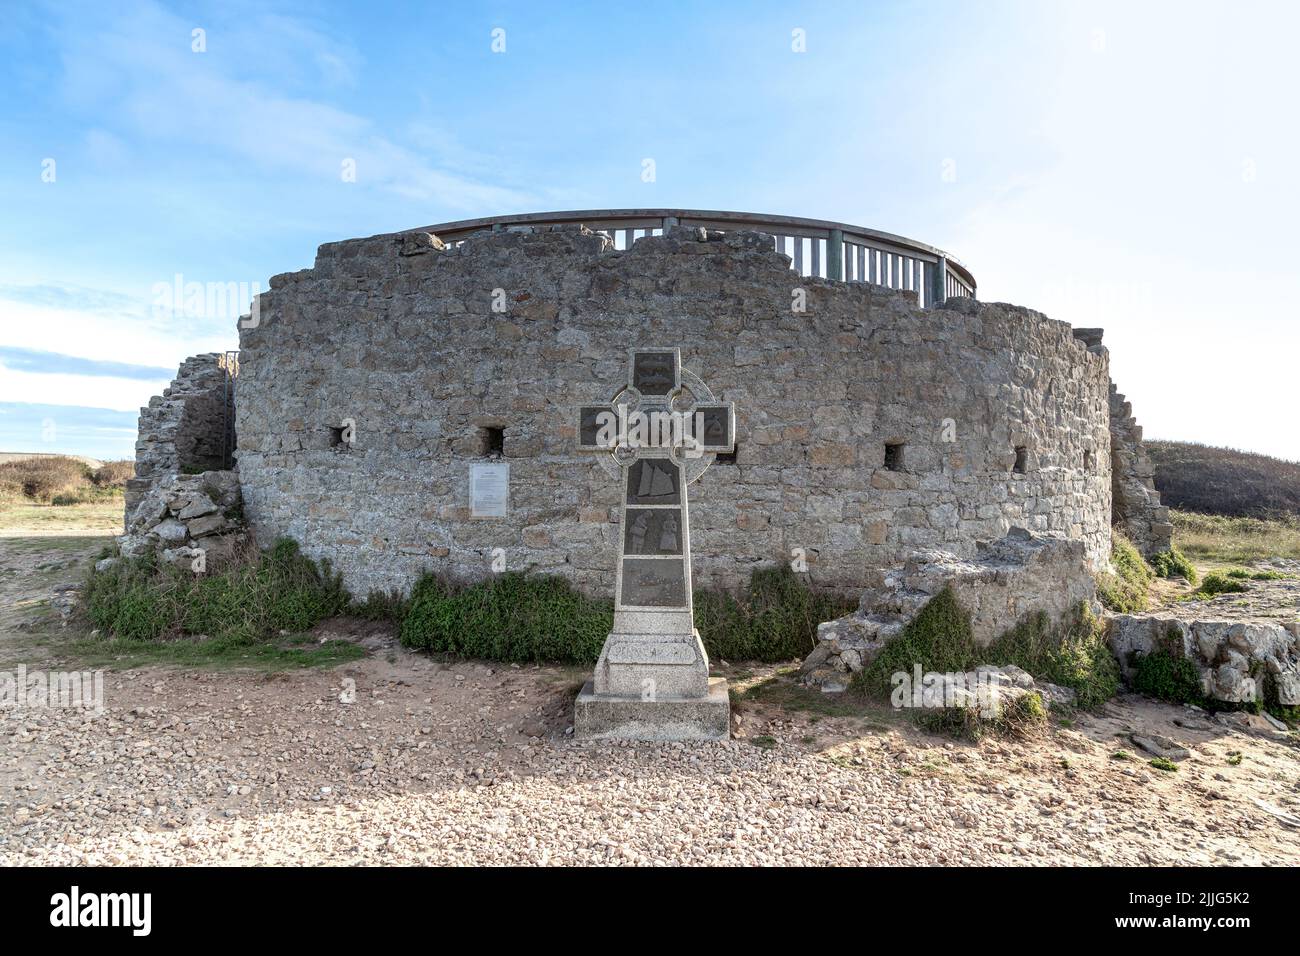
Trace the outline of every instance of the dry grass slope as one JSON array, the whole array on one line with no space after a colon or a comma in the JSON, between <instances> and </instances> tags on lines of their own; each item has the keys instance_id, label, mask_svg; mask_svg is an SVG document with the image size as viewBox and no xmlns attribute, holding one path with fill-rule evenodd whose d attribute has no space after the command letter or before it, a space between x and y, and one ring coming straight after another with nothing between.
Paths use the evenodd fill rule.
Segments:
<instances>
[{"instance_id":1,"label":"dry grass slope","mask_svg":"<svg viewBox=\"0 0 1300 956\"><path fill-rule=\"evenodd\" d=\"M127 480L133 475L134 464L130 461L108 462L94 469L76 458L64 456L49 456L0 463L0 504L7 505L38 503L64 505L100 501L120 496Z\"/></svg>"},{"instance_id":2,"label":"dry grass slope","mask_svg":"<svg viewBox=\"0 0 1300 956\"><path fill-rule=\"evenodd\" d=\"M1300 464L1258 454L1186 442L1146 441L1146 449L1156 469L1155 483L1165 504L1180 510L1234 517L1275 518L1286 515L1300 515Z\"/></svg>"}]
</instances>

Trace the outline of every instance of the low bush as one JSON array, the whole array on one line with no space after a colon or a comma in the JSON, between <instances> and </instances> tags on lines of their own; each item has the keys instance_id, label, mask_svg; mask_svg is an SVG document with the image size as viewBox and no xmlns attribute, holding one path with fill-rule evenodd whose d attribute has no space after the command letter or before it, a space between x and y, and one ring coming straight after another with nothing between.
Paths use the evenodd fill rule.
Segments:
<instances>
[{"instance_id":1,"label":"low bush","mask_svg":"<svg viewBox=\"0 0 1300 956\"><path fill-rule=\"evenodd\" d=\"M126 479L133 471L134 464L128 461L107 463L95 471L79 460L68 456L44 455L0 463L0 500L8 503L29 502L57 505L69 505L109 500L122 494Z\"/></svg>"},{"instance_id":2,"label":"low bush","mask_svg":"<svg viewBox=\"0 0 1300 956\"><path fill-rule=\"evenodd\" d=\"M888 694L891 686L891 675L898 672L911 673L918 664L922 672L951 673L968 671L976 661L977 649L973 639L970 617L949 588L944 588L928 602L880 652L868 665L855 676L855 683L870 693Z\"/></svg>"},{"instance_id":3,"label":"low bush","mask_svg":"<svg viewBox=\"0 0 1300 956\"><path fill-rule=\"evenodd\" d=\"M817 624L850 613L854 604L811 589L787 564L754 570L748 587L737 597L728 592L709 590L697 592L694 598L695 621L708 654L713 660L779 662L807 656L815 648Z\"/></svg>"},{"instance_id":4,"label":"low bush","mask_svg":"<svg viewBox=\"0 0 1300 956\"><path fill-rule=\"evenodd\" d=\"M332 573L328 561L318 564L301 554L295 541L282 539L266 552L246 556L218 572L202 575L158 563L154 556L120 560L103 572L92 572L82 595L82 610L91 624L114 637L143 642L198 634L221 640L249 642L278 635L281 631L300 633L345 609L350 601L338 575Z\"/></svg>"},{"instance_id":5,"label":"low bush","mask_svg":"<svg viewBox=\"0 0 1300 956\"><path fill-rule=\"evenodd\" d=\"M1135 671L1131 683L1134 690L1151 697L1173 703L1202 705L1206 704L1199 672L1195 665L1173 646L1181 643L1181 636L1177 629L1171 628L1165 638L1166 647L1159 647L1146 654L1135 654L1130 662Z\"/></svg>"},{"instance_id":6,"label":"low bush","mask_svg":"<svg viewBox=\"0 0 1300 956\"><path fill-rule=\"evenodd\" d=\"M1167 550L1154 555L1151 561L1151 568L1157 576L1164 578L1183 577L1190 585L1195 586L1198 582L1199 577L1195 568L1175 544Z\"/></svg>"},{"instance_id":7,"label":"low bush","mask_svg":"<svg viewBox=\"0 0 1300 956\"><path fill-rule=\"evenodd\" d=\"M95 485L101 487L124 488L128 479L134 477L134 462L130 460L107 461L94 472L92 477Z\"/></svg>"},{"instance_id":8,"label":"low bush","mask_svg":"<svg viewBox=\"0 0 1300 956\"><path fill-rule=\"evenodd\" d=\"M1001 665L1015 664L1039 679L1070 688L1076 692L1076 707L1091 709L1112 698L1119 688L1121 676L1119 665L1107 642L1104 624L1095 616L1086 604L1081 603L1072 610L1068 619L1053 627L1045 612L1030 616L978 653L978 662Z\"/></svg>"},{"instance_id":9,"label":"low bush","mask_svg":"<svg viewBox=\"0 0 1300 956\"><path fill-rule=\"evenodd\" d=\"M1253 570L1242 568L1230 568L1223 572L1227 577L1242 580L1249 580L1266 581L1287 579L1290 575L1274 570Z\"/></svg>"},{"instance_id":10,"label":"low bush","mask_svg":"<svg viewBox=\"0 0 1300 956\"><path fill-rule=\"evenodd\" d=\"M1149 603L1149 588L1155 576L1133 544L1119 532L1112 530L1112 544L1111 561L1114 572L1102 572L1097 575L1097 588L1098 598L1107 609L1117 613L1139 613L1147 610Z\"/></svg>"},{"instance_id":11,"label":"low bush","mask_svg":"<svg viewBox=\"0 0 1300 956\"><path fill-rule=\"evenodd\" d=\"M400 630L401 642L406 646L470 657L513 662L551 662L594 663L613 624L612 603L588 599L560 577L509 572L470 586L457 587L432 574L423 575L414 587Z\"/></svg>"},{"instance_id":12,"label":"low bush","mask_svg":"<svg viewBox=\"0 0 1300 956\"><path fill-rule=\"evenodd\" d=\"M1223 573L1215 571L1207 574L1201 583L1195 595L1198 599L1203 599L1226 593L1240 593L1248 591L1248 587L1239 580Z\"/></svg>"},{"instance_id":13,"label":"low bush","mask_svg":"<svg viewBox=\"0 0 1300 956\"><path fill-rule=\"evenodd\" d=\"M872 662L854 677L855 686L870 695L888 696L893 673L913 673L918 664L922 673L969 673L982 664L1002 666L1014 663L1038 679L1074 689L1077 707L1090 710L1112 697L1119 687L1121 671L1106 641L1104 627L1084 603L1075 608L1067 619L1054 625L1044 612L1027 617L988 646L978 648L973 639L970 617L947 587L931 599L894 639L890 640ZM1020 733L1046 719L1042 700L1036 695L1025 695L993 722L984 722L973 709L956 707L918 709L916 721L927 729L975 739L989 726L1003 733Z\"/></svg>"}]
</instances>

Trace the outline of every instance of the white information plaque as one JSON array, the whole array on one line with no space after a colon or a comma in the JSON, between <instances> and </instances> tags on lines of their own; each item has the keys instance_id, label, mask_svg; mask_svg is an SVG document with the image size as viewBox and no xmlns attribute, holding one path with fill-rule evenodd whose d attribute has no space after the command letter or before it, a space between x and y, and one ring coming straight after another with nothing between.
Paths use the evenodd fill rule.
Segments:
<instances>
[{"instance_id":1,"label":"white information plaque","mask_svg":"<svg viewBox=\"0 0 1300 956\"><path fill-rule=\"evenodd\" d=\"M470 466L470 483L471 517L478 518L495 518L506 517L507 512L509 481L509 463L477 463Z\"/></svg>"}]
</instances>

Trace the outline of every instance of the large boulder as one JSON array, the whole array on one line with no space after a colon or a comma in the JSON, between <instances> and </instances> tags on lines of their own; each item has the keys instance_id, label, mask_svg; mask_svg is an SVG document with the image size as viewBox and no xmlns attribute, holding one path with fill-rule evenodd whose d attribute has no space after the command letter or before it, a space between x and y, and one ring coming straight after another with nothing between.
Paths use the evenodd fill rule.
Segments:
<instances>
[{"instance_id":1,"label":"large boulder","mask_svg":"<svg viewBox=\"0 0 1300 956\"><path fill-rule=\"evenodd\" d=\"M1202 692L1209 698L1240 704L1261 699L1267 682L1275 691L1279 702L1288 706L1300 704L1300 620L1245 620L1217 617L1221 612L1189 605L1185 612L1111 616L1108 621L1108 638L1126 679L1132 681L1140 657L1161 651L1190 661L1200 674Z\"/></svg>"}]
</instances>

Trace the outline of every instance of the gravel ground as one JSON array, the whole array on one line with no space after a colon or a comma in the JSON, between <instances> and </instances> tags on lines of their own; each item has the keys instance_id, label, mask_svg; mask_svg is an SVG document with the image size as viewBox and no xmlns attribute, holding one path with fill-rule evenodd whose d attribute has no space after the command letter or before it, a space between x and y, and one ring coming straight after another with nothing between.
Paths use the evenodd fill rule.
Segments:
<instances>
[{"instance_id":1,"label":"gravel ground","mask_svg":"<svg viewBox=\"0 0 1300 956\"><path fill-rule=\"evenodd\" d=\"M149 668L106 672L104 713L0 710L0 865L261 863L650 864L1075 864L1300 863L1300 832L1283 819L1300 816L1300 743L1253 717L1219 723L1185 710L1128 696L1031 739L959 744L922 733L897 713L801 690L769 668L723 668L735 687L762 686L738 707L733 740L704 746L617 746L574 743L566 733L584 670L444 663L402 651L382 627L332 621L319 636L356 640L369 650L366 658L330 669L278 672ZM57 586L77 579L120 515L107 507L97 523L89 516L6 529L0 543L0 673L25 666L74 668L72 628L50 630L48 597ZM1175 774L1152 769L1125 735L1134 731L1167 735L1190 750Z\"/></svg>"},{"instance_id":2,"label":"gravel ground","mask_svg":"<svg viewBox=\"0 0 1300 956\"><path fill-rule=\"evenodd\" d=\"M106 673L106 711L98 716L48 710L0 717L0 864L390 864L1151 864L1300 862L1300 835L1255 800L1294 816L1300 803L1295 740L1261 725L1177 727L1188 711L1131 698L1032 740L959 744L922 734L889 712L827 704L776 676L761 703L742 703L734 739L723 744L609 746L573 742L567 735L571 702L583 674L576 669L444 664L392 648L381 638L369 658L330 670L263 673L148 669ZM1161 773L1139 759L1115 760L1116 734L1134 728L1174 736L1193 752L1176 773ZM770 678L770 670L730 675L742 684Z\"/></svg>"}]
</instances>

